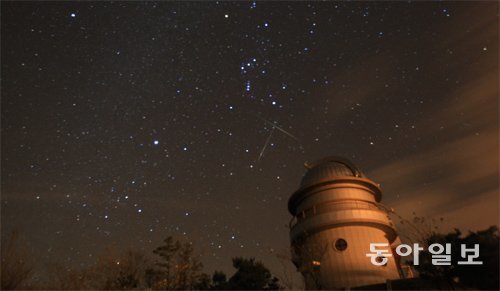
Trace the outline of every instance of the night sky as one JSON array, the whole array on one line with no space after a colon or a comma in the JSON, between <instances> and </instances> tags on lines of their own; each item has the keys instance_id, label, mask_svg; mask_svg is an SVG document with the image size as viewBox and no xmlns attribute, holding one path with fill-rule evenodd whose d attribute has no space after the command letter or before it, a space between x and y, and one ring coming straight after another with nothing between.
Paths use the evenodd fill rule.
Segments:
<instances>
[{"instance_id":1,"label":"night sky","mask_svg":"<svg viewBox=\"0 0 500 291\"><path fill-rule=\"evenodd\" d=\"M149 253L169 235L193 241L209 273L216 269L231 270L231 256L257 257L278 274L281 270L277 254L289 252L287 200L296 189L305 170L303 163L334 154L350 159L369 177L383 186L383 202L407 218L412 212L431 217L445 217L446 226L474 230L498 223L498 2L298 2L97 2L1 2L1 231L4 238L12 228L20 230L40 264L58 261L73 268L92 263L105 247L134 248Z\"/></svg>"}]
</instances>

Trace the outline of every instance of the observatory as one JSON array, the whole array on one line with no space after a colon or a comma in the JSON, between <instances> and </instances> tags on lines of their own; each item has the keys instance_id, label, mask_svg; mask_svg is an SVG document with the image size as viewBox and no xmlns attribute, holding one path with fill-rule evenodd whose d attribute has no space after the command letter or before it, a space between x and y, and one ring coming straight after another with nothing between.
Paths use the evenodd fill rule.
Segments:
<instances>
[{"instance_id":1,"label":"observatory","mask_svg":"<svg viewBox=\"0 0 500 291\"><path fill-rule=\"evenodd\" d=\"M303 275L307 289L333 289L350 288L383 283L400 278L400 268L394 250L399 242L397 232L384 207L379 203L382 195L379 185L369 179L354 165L348 160L337 157L329 157L306 165L307 171L302 179L299 189L288 200L288 208L293 217L290 223L290 236L292 248L292 259L299 272ZM387 262L383 265L379 266L373 264L367 254L370 253L370 243L384 243L389 245L387 256L375 258Z\"/></svg>"}]
</instances>

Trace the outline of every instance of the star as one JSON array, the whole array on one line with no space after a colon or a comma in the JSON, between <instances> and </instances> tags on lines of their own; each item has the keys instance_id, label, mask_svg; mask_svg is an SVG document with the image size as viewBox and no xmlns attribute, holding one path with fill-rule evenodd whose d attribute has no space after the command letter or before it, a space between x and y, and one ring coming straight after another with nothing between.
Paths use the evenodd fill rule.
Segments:
<instances>
[{"instance_id":1,"label":"star","mask_svg":"<svg viewBox=\"0 0 500 291\"><path fill-rule=\"evenodd\" d=\"M473 199L476 190L495 183L497 169L486 162L494 158L497 130L494 106L495 79L497 35L490 25L498 22L496 2L472 3L466 7L450 1L411 9L412 4L397 5L392 2L371 3L283 2L250 2L121 2L115 3L62 1L52 5L33 1L20 6L11 1L2 2L2 24L9 28L1 33L5 48L2 111L2 217L6 234L18 224L27 227L22 235L33 248L33 254L47 254L47 247L53 250L48 257L35 255L33 259L42 265L62 261L66 270L86 269L79 264L95 264L105 245L124 244L124 248L142 250L148 257L167 235L194 242L194 251L212 249L218 257L202 256L207 274L217 269L232 271L231 256L260 257L271 272L279 272L279 264L273 256L262 256L264 251L289 248L288 231L280 225L293 217L286 211L288 198L295 192L305 171L302 163L332 155L344 156L386 185L383 203L400 191L412 198L421 185L430 185L420 193L426 201L435 201L425 193L443 193L450 202L458 197L451 185L461 185L460 199L465 198L480 209L490 207ZM488 224L488 215L497 209L479 213L477 221ZM460 172L481 163L481 171ZM445 165L457 170L449 173L439 167ZM432 213L443 209L432 203ZM408 21L394 23L403 14ZM259 213L249 220L247 213Z\"/></svg>"}]
</instances>

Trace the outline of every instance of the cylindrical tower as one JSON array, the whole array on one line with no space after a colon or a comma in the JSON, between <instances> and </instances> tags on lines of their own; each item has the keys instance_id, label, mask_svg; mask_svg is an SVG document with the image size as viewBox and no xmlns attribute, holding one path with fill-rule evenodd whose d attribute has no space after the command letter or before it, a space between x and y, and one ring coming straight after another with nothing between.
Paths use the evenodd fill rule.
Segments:
<instances>
[{"instance_id":1,"label":"cylindrical tower","mask_svg":"<svg viewBox=\"0 0 500 291\"><path fill-rule=\"evenodd\" d=\"M394 256L393 250L399 241L395 228L388 215L387 211L379 203L381 199L381 191L378 185L364 176L362 172L349 161L338 157L329 157L310 164L305 164L308 169L301 182L300 187L289 199L288 208L293 217L290 223L290 235L292 247L292 260L305 279L306 289L336 289L383 283L388 279L400 279L399 267ZM391 256L387 256L387 263L382 266L375 266L366 254L370 253L370 243L385 243L389 245L388 249Z\"/></svg>"}]
</instances>

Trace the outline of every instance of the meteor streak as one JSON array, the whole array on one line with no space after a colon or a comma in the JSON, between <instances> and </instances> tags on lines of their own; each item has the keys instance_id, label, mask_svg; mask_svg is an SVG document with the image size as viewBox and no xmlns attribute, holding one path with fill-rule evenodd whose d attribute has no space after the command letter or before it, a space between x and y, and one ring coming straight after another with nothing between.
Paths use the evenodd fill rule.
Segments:
<instances>
[{"instance_id":1,"label":"meteor streak","mask_svg":"<svg viewBox=\"0 0 500 291\"><path fill-rule=\"evenodd\" d=\"M267 139L266 140L266 141L259 155L258 160L259 161L262 157L266 148L270 141L272 136L275 129L274 127L273 127Z\"/></svg>"},{"instance_id":2,"label":"meteor streak","mask_svg":"<svg viewBox=\"0 0 500 291\"><path fill-rule=\"evenodd\" d=\"M298 141L298 138L294 136L294 135L285 130L274 123L271 122L262 118L261 118L263 121L272 126L272 127L277 129L290 137Z\"/></svg>"},{"instance_id":3,"label":"meteor streak","mask_svg":"<svg viewBox=\"0 0 500 291\"><path fill-rule=\"evenodd\" d=\"M257 160L258 161L262 158L267 147L270 142L274 132L276 129L288 136L292 138L300 143L299 139L292 134L276 124L275 122L271 122L257 115L257 117L263 121L267 124L271 126L271 130L268 137L267 138L264 145L261 150L259 156ZM302 148L302 146L299 147Z\"/></svg>"}]
</instances>

